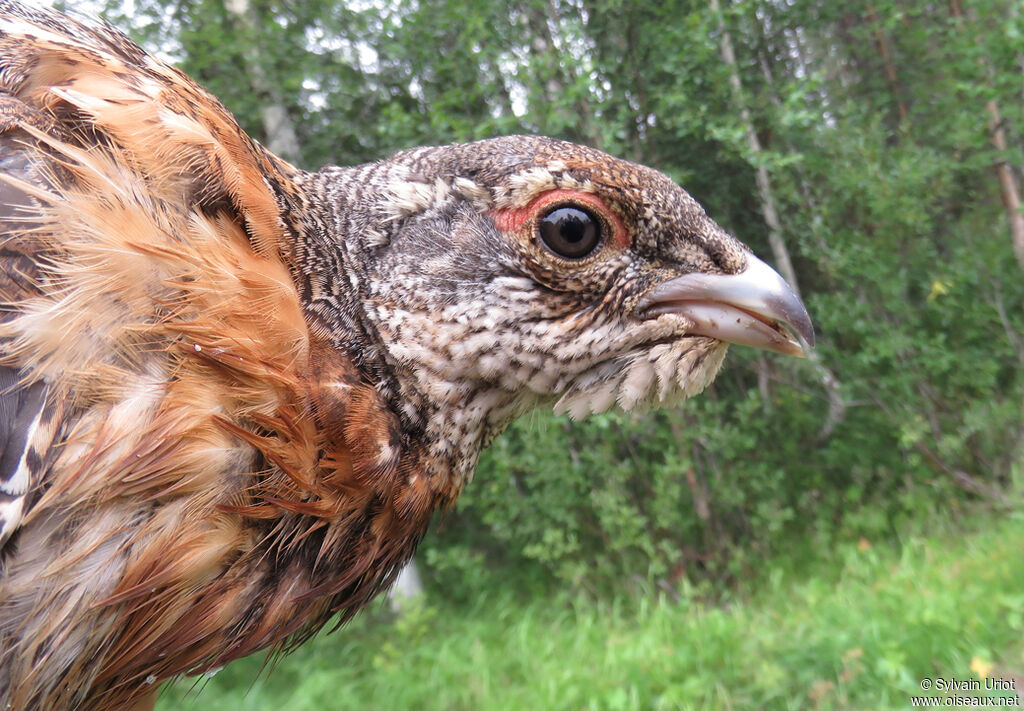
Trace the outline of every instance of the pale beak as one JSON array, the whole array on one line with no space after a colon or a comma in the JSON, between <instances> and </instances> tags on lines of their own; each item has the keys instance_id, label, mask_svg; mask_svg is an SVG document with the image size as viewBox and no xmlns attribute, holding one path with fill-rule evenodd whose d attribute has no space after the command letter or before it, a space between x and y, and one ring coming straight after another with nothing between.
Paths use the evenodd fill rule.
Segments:
<instances>
[{"instance_id":1,"label":"pale beak","mask_svg":"<svg viewBox=\"0 0 1024 711\"><path fill-rule=\"evenodd\" d=\"M695 272L675 278L654 287L641 299L640 308L645 315L654 316L669 313L679 314L695 322L689 334L709 336L725 342L751 346L805 358L815 341L813 327L804 304L785 280L772 268L752 254L747 254L747 269L735 275L710 274Z\"/></svg>"}]
</instances>

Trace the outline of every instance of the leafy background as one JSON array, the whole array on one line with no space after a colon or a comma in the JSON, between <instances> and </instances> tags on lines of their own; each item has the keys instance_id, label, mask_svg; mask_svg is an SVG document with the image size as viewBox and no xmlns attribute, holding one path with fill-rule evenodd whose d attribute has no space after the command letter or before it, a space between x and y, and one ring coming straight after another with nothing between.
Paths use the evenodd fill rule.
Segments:
<instances>
[{"instance_id":1,"label":"leafy background","mask_svg":"<svg viewBox=\"0 0 1024 711\"><path fill-rule=\"evenodd\" d=\"M290 660L246 693L260 663L232 667L195 695L186 681L164 696L163 708L276 708L905 708L926 675L969 679L1023 673L1021 480L1024 470L1024 237L1019 207L1024 88L1024 8L1015 0L851 0L667 0L639 4L613 0L267 2L263 0L137 0L94 8L200 80L230 108L253 136L306 168L369 161L401 148L522 132L563 137L659 168L689 189L717 220L782 269L788 259L819 333L817 358L801 362L736 347L710 391L674 410L637 416L611 414L576 423L539 413L517 424L490 449L456 510L439 522L417 558L428 586L423 602L397 620L381 609Z\"/></svg>"}]
</instances>

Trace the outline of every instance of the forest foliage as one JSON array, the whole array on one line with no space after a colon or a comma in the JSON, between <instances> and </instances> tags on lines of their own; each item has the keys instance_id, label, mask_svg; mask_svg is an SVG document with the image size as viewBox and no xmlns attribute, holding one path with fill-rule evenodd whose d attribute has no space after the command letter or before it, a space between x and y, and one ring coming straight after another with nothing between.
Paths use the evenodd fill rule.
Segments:
<instances>
[{"instance_id":1,"label":"forest foliage","mask_svg":"<svg viewBox=\"0 0 1024 711\"><path fill-rule=\"evenodd\" d=\"M1019 206L1024 122L1024 13L1017 0L853 0L668 0L635 4L618 0L373 1L137 0L109 3L104 16L178 63L224 102L254 137L273 148L290 125L298 143L279 149L304 168L369 161L408 146L463 141L511 133L539 133L582 142L662 170L693 193L715 219L774 264L788 259L818 331L817 358L801 361L734 347L718 380L705 394L673 410L634 416L611 414L576 423L541 413L519 422L490 449L456 510L444 516L422 549L430 582L456 600L491 585L522 589L554 583L592 594L731 582L798 539L824 544L895 537L907 519L954 516L968 506L1000 511L1019 507L1024 464L1024 225Z\"/></svg>"}]
</instances>

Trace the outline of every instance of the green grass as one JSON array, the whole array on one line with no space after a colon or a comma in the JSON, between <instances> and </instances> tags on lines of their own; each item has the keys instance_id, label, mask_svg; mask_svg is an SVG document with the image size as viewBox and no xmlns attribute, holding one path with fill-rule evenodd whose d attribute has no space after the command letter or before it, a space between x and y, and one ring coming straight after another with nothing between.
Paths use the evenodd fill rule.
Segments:
<instances>
[{"instance_id":1,"label":"green grass","mask_svg":"<svg viewBox=\"0 0 1024 711\"><path fill-rule=\"evenodd\" d=\"M988 664L994 677L1024 677L1024 517L974 519L968 529L908 538L899 545L850 543L804 563L781 559L773 572L715 605L690 597L679 602L636 600L616 604L574 603L564 600L515 600L508 596L484 596L470 609L454 609L434 600L398 620L387 620L379 613L364 616L342 631L316 639L257 679L261 659L247 659L227 667L198 691L185 679L163 693L159 710L314 711L357 709L475 711L507 710L788 709L906 709L924 677L971 680Z\"/></svg>"}]
</instances>

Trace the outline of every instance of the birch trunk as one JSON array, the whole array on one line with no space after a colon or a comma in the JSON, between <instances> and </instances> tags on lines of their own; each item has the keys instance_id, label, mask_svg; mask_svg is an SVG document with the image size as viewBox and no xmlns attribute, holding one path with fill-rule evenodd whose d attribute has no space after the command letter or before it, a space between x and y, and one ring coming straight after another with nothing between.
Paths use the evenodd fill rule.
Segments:
<instances>
[{"instance_id":1,"label":"birch trunk","mask_svg":"<svg viewBox=\"0 0 1024 711\"><path fill-rule=\"evenodd\" d=\"M722 58L729 70L729 81L742 123L751 157L756 166L755 178L761 203L763 216L768 230L768 239L776 266L782 275L799 295L799 288L788 250L784 242L768 169L760 159L763 155L761 144L754 127L751 113L745 102L742 85L730 35L726 27L719 0L711 0L710 6L717 19L720 32L720 50Z\"/></svg>"},{"instance_id":2,"label":"birch trunk","mask_svg":"<svg viewBox=\"0 0 1024 711\"><path fill-rule=\"evenodd\" d=\"M1001 155L996 158L993 166L1000 189L1001 198L1009 224L1012 248L1019 266L1024 272L1024 215L1021 211L1021 201L1019 189L1013 170L1004 157L1008 146L1004 127L998 104L994 98L986 102L986 111L989 116L988 126L991 143ZM958 25L964 26L964 12L959 0L951 0L950 11ZM979 60L991 79L993 69L987 58L983 57ZM977 14L969 9L968 13L971 20L977 22ZM975 42L980 44L980 39L976 37Z\"/></svg>"},{"instance_id":3,"label":"birch trunk","mask_svg":"<svg viewBox=\"0 0 1024 711\"><path fill-rule=\"evenodd\" d=\"M890 92L896 105L901 122L907 121L908 111L906 104L901 96L900 86L888 39L881 26L878 15L873 5L869 3L867 7L868 19L873 27L873 33L876 47L883 64L883 70L890 88Z\"/></svg>"},{"instance_id":4,"label":"birch trunk","mask_svg":"<svg viewBox=\"0 0 1024 711\"><path fill-rule=\"evenodd\" d=\"M717 20L720 33L720 50L722 58L729 71L729 80L746 138L751 161L756 167L756 182L763 214L768 231L768 240L777 269L799 295L799 288L788 250L784 240L769 173L763 158L763 150L754 126L752 115L747 105L730 35L725 23L719 0L711 0L710 7ZM819 438L828 438L845 415L846 403L841 393L839 381L814 350L807 357L813 365L825 390L829 405L825 421L819 432Z\"/></svg>"},{"instance_id":5,"label":"birch trunk","mask_svg":"<svg viewBox=\"0 0 1024 711\"><path fill-rule=\"evenodd\" d=\"M1024 214L1021 210L1021 200L1018 185L1012 169L1007 160L1003 157L1007 149L1007 140L997 102L993 99L987 102L986 109L990 117L989 123L990 139L993 145L1001 155L997 157L994 166L1000 188L1001 198L1009 224L1012 247L1020 268L1024 272Z\"/></svg>"},{"instance_id":6,"label":"birch trunk","mask_svg":"<svg viewBox=\"0 0 1024 711\"><path fill-rule=\"evenodd\" d=\"M301 151L294 126L288 114L283 96L277 89L258 60L257 44L249 43L243 51L252 87L259 95L268 98L261 115L267 150L292 163L298 163L301 159ZM227 0L225 7L241 26L253 32L257 26L249 0Z\"/></svg>"}]
</instances>

